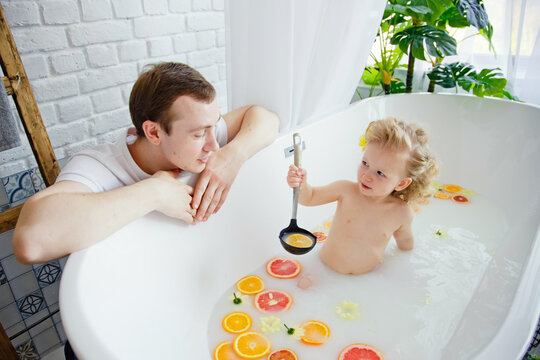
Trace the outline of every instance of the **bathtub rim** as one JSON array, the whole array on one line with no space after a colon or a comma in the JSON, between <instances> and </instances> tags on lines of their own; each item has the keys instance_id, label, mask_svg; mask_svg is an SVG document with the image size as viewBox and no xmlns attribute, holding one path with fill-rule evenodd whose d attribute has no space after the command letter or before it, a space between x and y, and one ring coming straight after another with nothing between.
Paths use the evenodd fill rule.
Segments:
<instances>
[{"instance_id":1,"label":"bathtub rim","mask_svg":"<svg viewBox=\"0 0 540 360\"><path fill-rule=\"evenodd\" d=\"M516 303L517 295L525 290L530 290L534 291L534 279L540 278L540 264L534 264L533 258L540 258L540 225L533 240L534 244L531 250L531 253L523 265L522 273L527 272L527 277L520 276L519 282L515 293L512 297L512 302L507 310L509 310L495 336L486 343L484 347L474 358L479 359L489 359L494 357L490 354L499 354L504 353L505 348L499 339L503 339L507 337L516 337L517 333L523 334L523 318L518 315L521 313L521 303ZM410 96L422 98L429 96L451 96L459 98L463 98L476 99L474 101L504 101L507 103L510 101L503 99L484 99L468 94L445 94L415 93L413 94L396 94L392 97L396 97ZM337 115L357 106L363 106L370 102L387 100L386 96L381 96L364 99L349 105L330 114L319 116L317 122L327 118L331 115ZM75 262L84 261L84 255L80 253L76 253L71 256L66 265L72 278L76 277L76 273L74 273L72 268ZM536 328L537 320L532 323L529 320L534 317L530 316L528 321L530 328L527 332L530 338ZM535 320L540 314L540 302L537 301L536 309L530 311L535 313ZM75 329L71 328L70 333L80 333L84 336L88 337L88 333L84 333L83 329ZM526 105L540 110L540 106L523 103L516 103L521 106ZM537 300L540 299L540 289L538 289L532 298ZM530 341L521 346L524 353L528 348ZM300 129L307 128L315 123L302 125ZM530 276L530 268L532 269L535 276ZM61 304L66 303L67 299L62 299ZM283 133L279 137L286 136L289 133ZM63 294L61 282L60 289L60 294ZM73 316L73 313L69 314L64 313L64 315ZM100 348L104 353L107 349ZM72 316L71 324L74 320ZM517 317L519 324L516 320Z\"/></svg>"}]
</instances>

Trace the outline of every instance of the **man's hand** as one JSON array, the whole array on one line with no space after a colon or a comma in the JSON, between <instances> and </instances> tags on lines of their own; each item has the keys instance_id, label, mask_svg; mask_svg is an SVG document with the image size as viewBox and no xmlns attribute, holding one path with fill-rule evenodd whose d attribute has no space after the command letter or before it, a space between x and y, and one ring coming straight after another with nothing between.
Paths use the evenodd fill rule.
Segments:
<instances>
[{"instance_id":1,"label":"man's hand","mask_svg":"<svg viewBox=\"0 0 540 360\"><path fill-rule=\"evenodd\" d=\"M195 210L192 209L191 204L193 191L192 187L181 182L176 179L179 175L179 171L157 171L149 180L156 182L155 186L161 195L159 198L159 204L156 210L168 216L183 220L189 224L194 224L194 218Z\"/></svg>"},{"instance_id":2,"label":"man's hand","mask_svg":"<svg viewBox=\"0 0 540 360\"><path fill-rule=\"evenodd\" d=\"M230 188L235 179L242 164L242 162L234 159L234 155L229 148L224 147L211 155L207 164L204 170L200 175L195 187L195 191L193 195L192 208L196 210L196 215L195 217L197 221L204 221L208 220L209 216L216 213L221 207L227 197Z\"/></svg>"}]
</instances>

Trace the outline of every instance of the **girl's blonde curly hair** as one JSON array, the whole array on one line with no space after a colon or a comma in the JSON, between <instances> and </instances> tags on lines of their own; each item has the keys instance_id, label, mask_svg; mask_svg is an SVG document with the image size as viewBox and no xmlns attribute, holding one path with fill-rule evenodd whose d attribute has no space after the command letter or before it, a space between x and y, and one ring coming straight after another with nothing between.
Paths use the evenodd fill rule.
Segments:
<instances>
[{"instance_id":1,"label":"girl's blonde curly hair","mask_svg":"<svg viewBox=\"0 0 540 360\"><path fill-rule=\"evenodd\" d=\"M366 131L365 138L366 144L373 143L377 143L384 147L394 151L398 151L409 150L409 157L406 168L407 172L406 176L411 178L412 182L408 187L401 191L393 191L392 195L401 199L409 203L425 198L431 195L430 186L431 181L438 173L438 161L430 151L428 144L428 138L426 132L419 126L415 124L408 124L390 116L389 118L372 122Z\"/></svg>"}]
</instances>

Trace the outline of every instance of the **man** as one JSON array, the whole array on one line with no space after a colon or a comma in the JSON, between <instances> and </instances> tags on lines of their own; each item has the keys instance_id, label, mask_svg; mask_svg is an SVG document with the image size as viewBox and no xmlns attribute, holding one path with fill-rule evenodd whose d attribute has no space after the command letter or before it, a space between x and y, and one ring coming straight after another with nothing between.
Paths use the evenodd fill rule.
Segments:
<instances>
[{"instance_id":1,"label":"man","mask_svg":"<svg viewBox=\"0 0 540 360\"><path fill-rule=\"evenodd\" d=\"M55 184L29 198L21 212L13 237L13 246L16 257L21 263L37 263L49 261L95 244L130 222L152 211L157 211L193 224L197 221L205 221L221 207L242 164L255 153L272 142L277 137L279 120L275 114L258 106L246 106L220 116L214 88L195 70L186 65L178 63L161 63L143 73L133 86L129 103L131 118L135 127L114 144L104 144L74 156L61 172ZM201 173L194 189L176 179L182 172Z\"/></svg>"}]
</instances>

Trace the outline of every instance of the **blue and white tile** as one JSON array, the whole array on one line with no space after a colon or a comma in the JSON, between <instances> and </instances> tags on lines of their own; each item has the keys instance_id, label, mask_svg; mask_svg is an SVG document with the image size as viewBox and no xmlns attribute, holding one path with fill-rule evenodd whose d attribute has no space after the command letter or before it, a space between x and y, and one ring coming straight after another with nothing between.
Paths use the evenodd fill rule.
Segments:
<instances>
[{"instance_id":1,"label":"blue and white tile","mask_svg":"<svg viewBox=\"0 0 540 360\"><path fill-rule=\"evenodd\" d=\"M12 206L21 203L35 193L34 185L31 178L30 171L24 171L1 179L7 195L9 204Z\"/></svg>"},{"instance_id":2,"label":"blue and white tile","mask_svg":"<svg viewBox=\"0 0 540 360\"><path fill-rule=\"evenodd\" d=\"M50 285L60 280L61 275L62 271L60 264L57 260L40 265L34 267L34 272L39 284L42 288Z\"/></svg>"},{"instance_id":3,"label":"blue and white tile","mask_svg":"<svg viewBox=\"0 0 540 360\"><path fill-rule=\"evenodd\" d=\"M37 291L39 288L38 282L35 277L33 272L27 272L11 280L10 280L9 284L13 292L15 299L19 299L24 297Z\"/></svg>"},{"instance_id":4,"label":"blue and white tile","mask_svg":"<svg viewBox=\"0 0 540 360\"><path fill-rule=\"evenodd\" d=\"M14 302L15 301L11 290L9 284L5 283L7 284L0 285L0 309Z\"/></svg>"},{"instance_id":5,"label":"blue and white tile","mask_svg":"<svg viewBox=\"0 0 540 360\"><path fill-rule=\"evenodd\" d=\"M46 186L39 170L39 168L35 167L37 168L34 168L29 171L34 188L34 190L36 193L46 188Z\"/></svg>"},{"instance_id":6,"label":"blue and white tile","mask_svg":"<svg viewBox=\"0 0 540 360\"><path fill-rule=\"evenodd\" d=\"M13 230L11 230L0 234L0 260L4 258L13 254L12 239Z\"/></svg>"},{"instance_id":7,"label":"blue and white tile","mask_svg":"<svg viewBox=\"0 0 540 360\"><path fill-rule=\"evenodd\" d=\"M27 272L32 271L32 266L19 263L13 254L2 259L0 262L2 266L7 277L7 280L10 281L15 278Z\"/></svg>"},{"instance_id":8,"label":"blue and white tile","mask_svg":"<svg viewBox=\"0 0 540 360\"><path fill-rule=\"evenodd\" d=\"M42 310L46 307L45 301L40 290L39 290L32 293L17 300L17 306L21 315L23 319L27 319L31 316L36 314Z\"/></svg>"},{"instance_id":9,"label":"blue and white tile","mask_svg":"<svg viewBox=\"0 0 540 360\"><path fill-rule=\"evenodd\" d=\"M3 211L9 208L9 201L7 195L2 182L2 184L0 187L0 211Z\"/></svg>"},{"instance_id":10,"label":"blue and white tile","mask_svg":"<svg viewBox=\"0 0 540 360\"><path fill-rule=\"evenodd\" d=\"M1 264L0 262L0 286L6 284L8 282L7 277L5 273Z\"/></svg>"},{"instance_id":11,"label":"blue and white tile","mask_svg":"<svg viewBox=\"0 0 540 360\"><path fill-rule=\"evenodd\" d=\"M33 339L36 349L40 354L44 353L60 344L60 339L54 327L48 329L33 337Z\"/></svg>"},{"instance_id":12,"label":"blue and white tile","mask_svg":"<svg viewBox=\"0 0 540 360\"><path fill-rule=\"evenodd\" d=\"M7 332L9 328L13 326L22 321L21 315L20 314L16 303L12 303L5 307L0 310L0 322Z\"/></svg>"},{"instance_id":13,"label":"blue and white tile","mask_svg":"<svg viewBox=\"0 0 540 360\"><path fill-rule=\"evenodd\" d=\"M59 292L60 282L56 282L43 288L42 287L42 292L47 305L48 305L50 310L54 312L53 307L54 306L59 303Z\"/></svg>"}]
</instances>

